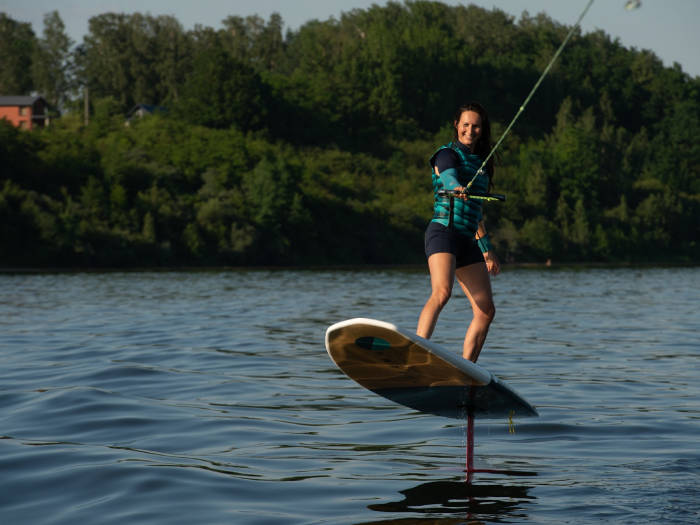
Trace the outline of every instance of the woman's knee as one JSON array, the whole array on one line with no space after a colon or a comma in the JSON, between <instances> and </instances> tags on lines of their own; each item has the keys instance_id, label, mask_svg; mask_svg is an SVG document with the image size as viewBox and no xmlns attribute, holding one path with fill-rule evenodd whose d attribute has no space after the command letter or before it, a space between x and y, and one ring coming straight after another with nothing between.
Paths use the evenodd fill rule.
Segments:
<instances>
[{"instance_id":1,"label":"woman's knee","mask_svg":"<svg viewBox=\"0 0 700 525\"><path fill-rule=\"evenodd\" d=\"M495 306L493 302L491 302L487 310L487 315L489 319L489 323L492 322L495 317L496 311L496 310Z\"/></svg>"},{"instance_id":2,"label":"woman's knee","mask_svg":"<svg viewBox=\"0 0 700 525\"><path fill-rule=\"evenodd\" d=\"M475 312L475 316L480 317L481 321L486 324L490 324L495 317L496 311L494 303L491 301L486 302L486 303L479 305Z\"/></svg>"},{"instance_id":3,"label":"woman's knee","mask_svg":"<svg viewBox=\"0 0 700 525\"><path fill-rule=\"evenodd\" d=\"M432 290L432 299L442 308L449 300L451 296L452 290L448 287L439 287Z\"/></svg>"}]
</instances>

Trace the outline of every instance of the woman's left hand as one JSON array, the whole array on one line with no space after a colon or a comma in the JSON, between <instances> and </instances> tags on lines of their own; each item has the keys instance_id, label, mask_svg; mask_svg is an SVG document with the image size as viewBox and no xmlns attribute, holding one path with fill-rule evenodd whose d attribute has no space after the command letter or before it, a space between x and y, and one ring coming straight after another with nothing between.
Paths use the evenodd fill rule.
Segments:
<instances>
[{"instance_id":1,"label":"woman's left hand","mask_svg":"<svg viewBox=\"0 0 700 525\"><path fill-rule=\"evenodd\" d=\"M495 276L500 273L500 263L495 253L491 250L483 254L487 269L488 273Z\"/></svg>"}]
</instances>

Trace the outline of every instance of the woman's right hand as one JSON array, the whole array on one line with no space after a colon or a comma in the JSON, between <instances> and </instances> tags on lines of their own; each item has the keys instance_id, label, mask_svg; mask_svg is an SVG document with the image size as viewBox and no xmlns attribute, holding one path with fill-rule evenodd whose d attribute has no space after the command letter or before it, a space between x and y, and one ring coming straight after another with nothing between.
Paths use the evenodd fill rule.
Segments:
<instances>
[{"instance_id":1,"label":"woman's right hand","mask_svg":"<svg viewBox=\"0 0 700 525\"><path fill-rule=\"evenodd\" d=\"M466 199L468 198L468 196L466 188L462 186L459 186L451 190L458 193L458 195L456 195L457 198Z\"/></svg>"}]
</instances>

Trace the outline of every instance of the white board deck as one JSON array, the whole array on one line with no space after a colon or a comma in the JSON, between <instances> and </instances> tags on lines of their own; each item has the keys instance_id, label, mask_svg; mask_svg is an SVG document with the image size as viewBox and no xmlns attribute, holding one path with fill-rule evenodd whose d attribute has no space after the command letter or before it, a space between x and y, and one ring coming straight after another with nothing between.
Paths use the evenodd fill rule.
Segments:
<instances>
[{"instance_id":1,"label":"white board deck","mask_svg":"<svg viewBox=\"0 0 700 525\"><path fill-rule=\"evenodd\" d=\"M329 356L346 375L374 393L416 410L437 415L462 419L470 415L485 417L538 416L537 411L504 382L479 365L466 360L432 342L388 323L372 319L356 318L334 324L327 329L325 342Z\"/></svg>"}]
</instances>

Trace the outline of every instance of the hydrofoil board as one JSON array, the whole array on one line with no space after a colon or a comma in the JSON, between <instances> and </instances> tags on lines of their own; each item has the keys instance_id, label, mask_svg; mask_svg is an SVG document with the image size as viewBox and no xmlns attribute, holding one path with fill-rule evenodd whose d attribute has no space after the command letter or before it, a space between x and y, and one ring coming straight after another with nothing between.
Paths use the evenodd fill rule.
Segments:
<instances>
[{"instance_id":1,"label":"hydrofoil board","mask_svg":"<svg viewBox=\"0 0 700 525\"><path fill-rule=\"evenodd\" d=\"M361 318L356 318L334 324L327 329L325 341L329 356L346 375L367 389L390 400L419 411L446 417L464 419L470 416L491 417L538 416L536 409L504 382L484 368L461 357L428 340L383 321Z\"/></svg>"}]
</instances>

